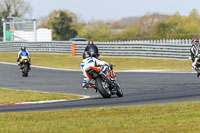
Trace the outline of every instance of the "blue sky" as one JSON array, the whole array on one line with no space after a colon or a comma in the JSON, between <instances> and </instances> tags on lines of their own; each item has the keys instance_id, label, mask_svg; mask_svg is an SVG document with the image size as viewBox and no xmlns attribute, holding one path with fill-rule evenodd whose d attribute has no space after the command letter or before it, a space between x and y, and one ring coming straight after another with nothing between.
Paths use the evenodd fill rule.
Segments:
<instances>
[{"instance_id":1,"label":"blue sky","mask_svg":"<svg viewBox=\"0 0 200 133\"><path fill-rule=\"evenodd\" d=\"M46 16L52 11L56 9L66 9L77 14L81 19L87 21L92 19L105 20L116 20L120 19L124 17L135 16L142 16L147 13L151 13L158 12L164 14L168 14L170 15L175 13L178 12L182 15L188 15L191 10L195 8L200 12L199 7L200 9L200 0L26 0L24 1L28 1L31 5L33 9L32 13L32 17L36 18L36 19L42 16Z\"/></svg>"}]
</instances>

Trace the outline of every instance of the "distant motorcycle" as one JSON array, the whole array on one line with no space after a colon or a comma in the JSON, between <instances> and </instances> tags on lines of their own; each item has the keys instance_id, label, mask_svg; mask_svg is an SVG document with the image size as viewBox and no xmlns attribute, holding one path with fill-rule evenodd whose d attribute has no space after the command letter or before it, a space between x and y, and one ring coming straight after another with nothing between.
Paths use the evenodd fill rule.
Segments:
<instances>
[{"instance_id":1,"label":"distant motorcycle","mask_svg":"<svg viewBox=\"0 0 200 133\"><path fill-rule=\"evenodd\" d=\"M20 60L20 64L21 64L19 68L22 73L23 78L24 77L27 77L28 75L28 73L30 69L30 61L27 56L21 56Z\"/></svg>"},{"instance_id":2,"label":"distant motorcycle","mask_svg":"<svg viewBox=\"0 0 200 133\"><path fill-rule=\"evenodd\" d=\"M106 98L110 98L112 96L110 95L115 95L115 93L118 97L122 97L123 95L123 93L121 89L119 84L114 80L116 80L115 77L115 73L114 73L112 65L110 65L109 68L104 71L101 71L103 70L97 67L89 67L86 71L86 72L88 76L91 80L95 80L95 84L91 84L90 83L89 88L93 88L102 95L102 97Z\"/></svg>"}]
</instances>

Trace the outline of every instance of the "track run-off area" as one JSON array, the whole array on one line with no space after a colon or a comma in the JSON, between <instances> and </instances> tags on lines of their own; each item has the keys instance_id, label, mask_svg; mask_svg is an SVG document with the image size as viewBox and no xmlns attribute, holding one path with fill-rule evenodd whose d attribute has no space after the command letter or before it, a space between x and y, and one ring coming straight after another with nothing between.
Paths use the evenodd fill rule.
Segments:
<instances>
[{"instance_id":1,"label":"track run-off area","mask_svg":"<svg viewBox=\"0 0 200 133\"><path fill-rule=\"evenodd\" d=\"M26 104L22 105L4 106L0 106L0 112L10 112L48 110L68 109L77 108L105 107L112 106L121 106L136 105L149 104L170 103L177 102L196 101L200 101L200 78L196 78L196 73L190 73L168 72L116 72L117 80L124 92L124 97L120 97L114 96L108 99L104 99L99 93L97 93L92 89L82 90L81 85L83 76L81 71L60 70L54 69L49 69L36 67L32 67L28 77L22 77L21 73L18 69L17 65L8 64L0 63L0 88L40 91L46 92L65 93L89 96L88 98L84 99L68 101L64 101L48 103Z\"/></svg>"}]
</instances>

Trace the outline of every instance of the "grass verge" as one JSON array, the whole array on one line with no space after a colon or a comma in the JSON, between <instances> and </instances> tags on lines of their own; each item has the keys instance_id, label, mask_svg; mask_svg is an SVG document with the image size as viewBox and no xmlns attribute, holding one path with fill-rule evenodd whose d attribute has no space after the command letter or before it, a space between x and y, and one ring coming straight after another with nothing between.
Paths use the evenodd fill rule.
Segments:
<instances>
[{"instance_id":1,"label":"grass verge","mask_svg":"<svg viewBox=\"0 0 200 133\"><path fill-rule=\"evenodd\" d=\"M106 61L116 66L113 68L116 70L159 70L178 71L193 71L191 68L191 61L189 60L177 60L157 59L153 59L133 58L117 58L105 57L101 57L101 59ZM80 57L73 57L70 55L49 54L48 54L31 54L32 65L43 66L47 67L60 68L71 69L80 70L80 65L82 58ZM9 62L16 63L17 53L2 53L1 51L0 56L0 62Z\"/></svg>"},{"instance_id":2,"label":"grass verge","mask_svg":"<svg viewBox=\"0 0 200 133\"><path fill-rule=\"evenodd\" d=\"M105 133L133 133L131 132L140 133L153 133L158 132L167 133L171 132L175 133L200 132L200 102L189 102L187 103L175 103L171 104L149 105L140 106L118 107L105 108L85 109L79 109L56 111L30 112L10 113L0 113L0 132L7 133L28 133L26 132L33 133L39 132L42 133Z\"/></svg>"},{"instance_id":3,"label":"grass verge","mask_svg":"<svg viewBox=\"0 0 200 133\"><path fill-rule=\"evenodd\" d=\"M24 91L20 90L4 89L0 89L0 104L11 104L25 102L43 101L48 100L57 100L64 99L69 100L82 98L81 96L65 94L57 93L50 93L35 91Z\"/></svg>"}]
</instances>

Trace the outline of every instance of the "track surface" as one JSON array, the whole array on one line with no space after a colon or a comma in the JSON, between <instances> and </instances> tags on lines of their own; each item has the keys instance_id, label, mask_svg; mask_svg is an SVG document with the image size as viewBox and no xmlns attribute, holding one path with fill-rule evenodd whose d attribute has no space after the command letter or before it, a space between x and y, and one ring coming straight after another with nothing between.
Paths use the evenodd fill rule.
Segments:
<instances>
[{"instance_id":1,"label":"track surface","mask_svg":"<svg viewBox=\"0 0 200 133\"><path fill-rule=\"evenodd\" d=\"M39 104L12 106L0 107L0 112L32 111L39 110L50 110L63 109L80 108L93 107L116 106L136 105L147 104L168 103L172 102L195 101L200 100L200 79L196 77L196 73L164 73L142 72L124 72L116 73L118 81L122 88L124 93L124 97L120 98L114 96L109 99L103 99L99 94L95 92L91 89L85 90L81 89L82 73L74 71L53 70L38 68L32 68L27 78L22 77L17 67L18 66L10 65L0 64L0 88L4 88L26 90L33 90L49 92L70 93L74 94L87 95L92 97L87 99L82 100L68 101L55 103Z\"/></svg>"}]
</instances>

